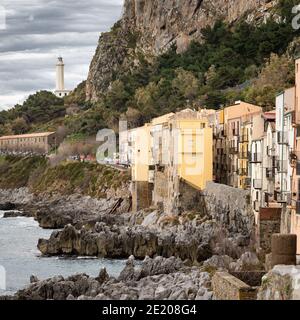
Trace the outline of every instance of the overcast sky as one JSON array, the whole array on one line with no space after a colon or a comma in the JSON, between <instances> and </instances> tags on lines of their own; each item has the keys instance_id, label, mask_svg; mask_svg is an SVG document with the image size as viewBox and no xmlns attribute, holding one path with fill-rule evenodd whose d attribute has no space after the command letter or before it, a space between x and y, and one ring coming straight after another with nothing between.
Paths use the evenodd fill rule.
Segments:
<instances>
[{"instance_id":1,"label":"overcast sky","mask_svg":"<svg viewBox=\"0 0 300 320\"><path fill-rule=\"evenodd\" d=\"M100 33L108 30L121 16L123 0L0 0L0 109L8 108L22 101L30 94L40 90L53 90L55 86L55 68L56 60L59 55L63 56L65 63L65 85L67 89L72 89L82 81L86 79L90 62L95 51ZM3 19L4 14L6 18L6 29Z\"/></svg>"}]
</instances>

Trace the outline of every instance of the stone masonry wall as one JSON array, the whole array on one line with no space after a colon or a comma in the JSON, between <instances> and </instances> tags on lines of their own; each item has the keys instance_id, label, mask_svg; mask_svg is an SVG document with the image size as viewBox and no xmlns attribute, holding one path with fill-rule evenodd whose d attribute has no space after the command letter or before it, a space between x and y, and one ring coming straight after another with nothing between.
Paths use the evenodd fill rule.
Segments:
<instances>
[{"instance_id":1,"label":"stone masonry wall","mask_svg":"<svg viewBox=\"0 0 300 320\"><path fill-rule=\"evenodd\" d=\"M262 208L260 209L259 218L259 227L258 225L259 233L259 245L266 253L270 253L271 251L271 239L273 234L280 233L281 217L281 208Z\"/></svg>"},{"instance_id":2,"label":"stone masonry wall","mask_svg":"<svg viewBox=\"0 0 300 320\"><path fill-rule=\"evenodd\" d=\"M256 300L257 296L257 290L251 287L242 281L226 272L218 272L213 276L212 283L213 292L215 300Z\"/></svg>"},{"instance_id":3,"label":"stone masonry wall","mask_svg":"<svg viewBox=\"0 0 300 320\"><path fill-rule=\"evenodd\" d=\"M148 208L151 206L152 202L152 196L153 184L151 184L147 182L132 182L131 188L132 196L132 208L133 212L136 212L142 209Z\"/></svg>"}]
</instances>

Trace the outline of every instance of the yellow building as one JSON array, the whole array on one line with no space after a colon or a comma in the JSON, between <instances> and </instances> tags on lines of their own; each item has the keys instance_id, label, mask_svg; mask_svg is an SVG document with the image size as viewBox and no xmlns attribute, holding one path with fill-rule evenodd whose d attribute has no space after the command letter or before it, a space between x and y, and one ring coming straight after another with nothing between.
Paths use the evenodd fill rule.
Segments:
<instances>
[{"instance_id":1,"label":"yellow building","mask_svg":"<svg viewBox=\"0 0 300 320\"><path fill-rule=\"evenodd\" d=\"M152 126L152 161L154 172L154 185L153 200L154 204L162 204L166 213L176 213L177 211L179 200L182 194L182 190L187 184L194 190L202 190L206 187L206 183L213 180L213 174L212 170L213 162L212 128L210 128L207 120L201 112L186 109L175 114L169 114L163 117L156 118L151 122Z\"/></svg>"},{"instance_id":2,"label":"yellow building","mask_svg":"<svg viewBox=\"0 0 300 320\"><path fill-rule=\"evenodd\" d=\"M202 190L206 187L207 181L212 181L213 177L212 168L213 159L212 158L212 129L208 127L207 122L204 120L197 119L199 120L191 120L175 121L173 124L174 128L178 129L179 133L178 146L178 176L195 188Z\"/></svg>"},{"instance_id":3,"label":"yellow building","mask_svg":"<svg viewBox=\"0 0 300 320\"><path fill-rule=\"evenodd\" d=\"M133 206L134 211L147 207L154 203L155 205L162 204L166 213L174 213L174 208L178 207L176 203L180 197L182 185L185 184L197 191L204 189L207 182L213 180L213 174L212 170L213 162L213 129L209 127L209 123L202 113L188 109L175 113L171 113L154 119L143 127L130 130L130 141L131 159ZM119 155L123 158L127 158L123 155ZM211 116L211 112L207 113Z\"/></svg>"}]
</instances>

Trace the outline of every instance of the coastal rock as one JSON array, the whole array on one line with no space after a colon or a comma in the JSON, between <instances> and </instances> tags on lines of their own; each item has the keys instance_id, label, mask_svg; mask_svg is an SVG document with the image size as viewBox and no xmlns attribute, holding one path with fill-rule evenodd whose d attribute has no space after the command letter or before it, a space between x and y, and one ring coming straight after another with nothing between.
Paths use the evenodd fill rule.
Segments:
<instances>
[{"instance_id":1,"label":"coastal rock","mask_svg":"<svg viewBox=\"0 0 300 320\"><path fill-rule=\"evenodd\" d=\"M300 291L299 287L300 271L300 266L290 266L278 265L273 268L269 273L264 276L262 280L262 284L258 292L258 300L300 300Z\"/></svg>"},{"instance_id":2,"label":"coastal rock","mask_svg":"<svg viewBox=\"0 0 300 320\"><path fill-rule=\"evenodd\" d=\"M30 283L32 284L33 283L37 283L39 281L37 277L38 276L32 275L30 277Z\"/></svg>"},{"instance_id":3,"label":"coastal rock","mask_svg":"<svg viewBox=\"0 0 300 320\"><path fill-rule=\"evenodd\" d=\"M106 271L102 270L98 278L94 278L84 274L79 274L66 278L59 276L33 283L24 289L17 292L12 299L23 300L47 300L49 299L60 300L136 300L155 299L159 300L164 299L188 299L192 300L197 299L201 300L205 299L209 300L213 297L211 293L210 274L203 272L198 268L187 268L185 267L174 272L152 275L143 277L138 280L131 279L124 279L127 277L122 277L118 280L107 275ZM157 266L170 266L171 262L174 261L176 266L183 265L177 258L165 259L161 257L154 259L147 258L140 267L134 265L134 259L131 257L125 269L130 265L135 269L148 270L148 273L155 273L164 271L168 272L165 267L159 267L157 270ZM127 273L123 270L123 276ZM100 277L103 280L99 281Z\"/></svg>"},{"instance_id":4,"label":"coastal rock","mask_svg":"<svg viewBox=\"0 0 300 320\"><path fill-rule=\"evenodd\" d=\"M0 189L0 204L5 205L10 202L10 208L6 209L3 206L1 210L14 210L22 206L27 205L33 202L34 196L35 195L31 194L28 188L21 188L17 189Z\"/></svg>"},{"instance_id":5,"label":"coastal rock","mask_svg":"<svg viewBox=\"0 0 300 320\"><path fill-rule=\"evenodd\" d=\"M0 210L5 211L13 210L16 209L16 205L15 204L10 202L5 202L7 203L3 203L1 204L0 202Z\"/></svg>"},{"instance_id":6,"label":"coastal rock","mask_svg":"<svg viewBox=\"0 0 300 320\"><path fill-rule=\"evenodd\" d=\"M74 195L69 197L64 197L57 199L52 199L36 203L36 218L42 228L49 229L60 229L68 224L72 224L80 228L85 225L92 227L98 222L102 221L108 224L123 223L123 217L120 216L121 213L126 213L131 204L128 198L120 199L121 198L101 199L99 200L88 197L82 197Z\"/></svg>"},{"instance_id":7,"label":"coastal rock","mask_svg":"<svg viewBox=\"0 0 300 320\"><path fill-rule=\"evenodd\" d=\"M255 271L264 270L264 267L262 262L258 259L257 255L253 252L247 252L243 254L237 261L230 264L230 269L233 271L239 272L242 271Z\"/></svg>"},{"instance_id":8,"label":"coastal rock","mask_svg":"<svg viewBox=\"0 0 300 320\"><path fill-rule=\"evenodd\" d=\"M209 259L204 262L203 265L206 268L211 268L221 270L228 270L230 269L230 265L234 262L233 258L230 257L226 255L221 256L215 255Z\"/></svg>"},{"instance_id":9,"label":"coastal rock","mask_svg":"<svg viewBox=\"0 0 300 320\"><path fill-rule=\"evenodd\" d=\"M61 231L53 232L49 240L40 239L38 245L39 250L45 255L70 255L93 256L112 258L127 258L132 255L136 258L141 259L148 257L161 256L167 258L174 256L183 260L188 260L192 262L201 262L206 260L212 256L219 237L220 231L219 227L214 222L206 222L199 225L195 225L191 222L184 225L177 226L161 229L157 229L141 226L130 226L110 225L100 222L95 225L92 229L83 228L77 231L73 225L68 225ZM243 250L246 251L247 247Z\"/></svg>"},{"instance_id":10,"label":"coastal rock","mask_svg":"<svg viewBox=\"0 0 300 320\"><path fill-rule=\"evenodd\" d=\"M6 211L5 213L4 211L3 218L7 218L24 217L31 217L31 213L27 212L19 211Z\"/></svg>"}]
</instances>

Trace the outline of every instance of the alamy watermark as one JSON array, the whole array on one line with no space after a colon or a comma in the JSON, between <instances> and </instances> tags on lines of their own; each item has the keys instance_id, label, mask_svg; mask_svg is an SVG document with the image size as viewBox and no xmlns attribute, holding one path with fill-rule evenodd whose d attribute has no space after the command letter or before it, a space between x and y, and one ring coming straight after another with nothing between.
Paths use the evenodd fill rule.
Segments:
<instances>
[{"instance_id":1,"label":"alamy watermark","mask_svg":"<svg viewBox=\"0 0 300 320\"><path fill-rule=\"evenodd\" d=\"M6 271L4 267L0 265L0 290L6 290Z\"/></svg>"},{"instance_id":2,"label":"alamy watermark","mask_svg":"<svg viewBox=\"0 0 300 320\"><path fill-rule=\"evenodd\" d=\"M292 20L292 26L294 30L299 30L300 28L300 4L295 6L292 9L292 13L296 15L295 16Z\"/></svg>"},{"instance_id":3,"label":"alamy watermark","mask_svg":"<svg viewBox=\"0 0 300 320\"><path fill-rule=\"evenodd\" d=\"M6 11L4 6L0 5L0 30L5 30L6 28Z\"/></svg>"},{"instance_id":4,"label":"alamy watermark","mask_svg":"<svg viewBox=\"0 0 300 320\"><path fill-rule=\"evenodd\" d=\"M204 165L204 136L203 129L175 128L171 130L168 128L163 129L162 126L153 127L148 131L144 127L131 130L127 130L127 121L119 121L119 145L117 142L117 135L113 130L109 129L100 130L97 135L96 141L102 143L98 149L96 157L98 163L102 164L113 159L114 155L119 155L118 163L121 164L133 165L137 164L146 166L152 163L163 165L184 165L185 175L193 175L203 173Z\"/></svg>"}]
</instances>

